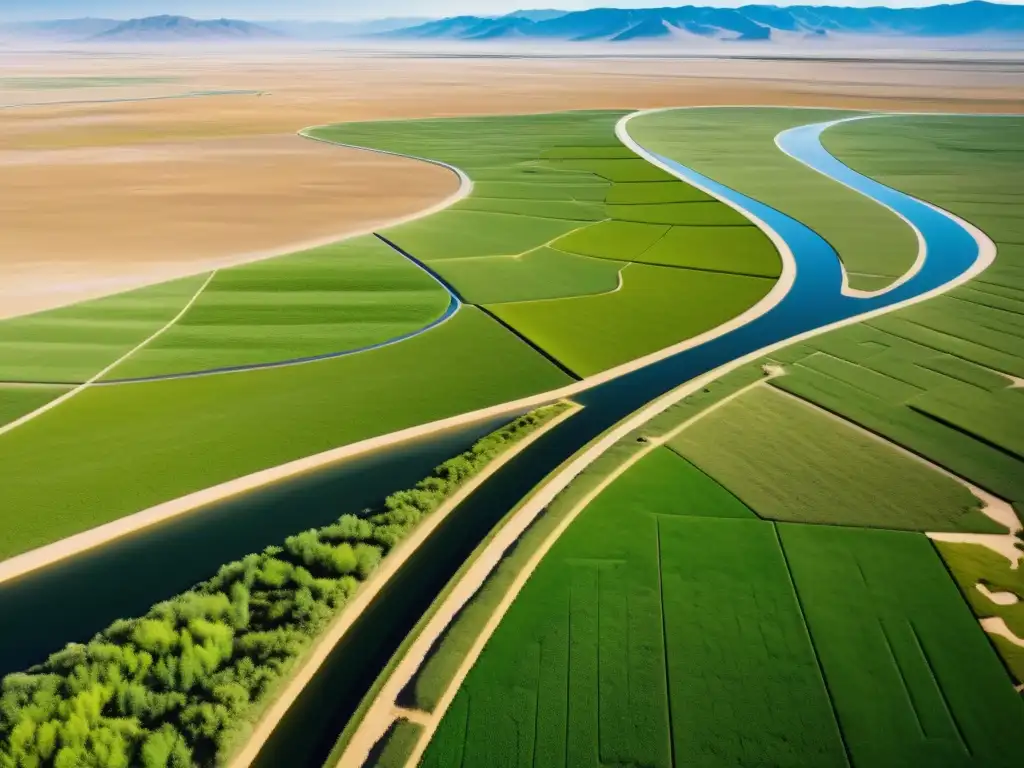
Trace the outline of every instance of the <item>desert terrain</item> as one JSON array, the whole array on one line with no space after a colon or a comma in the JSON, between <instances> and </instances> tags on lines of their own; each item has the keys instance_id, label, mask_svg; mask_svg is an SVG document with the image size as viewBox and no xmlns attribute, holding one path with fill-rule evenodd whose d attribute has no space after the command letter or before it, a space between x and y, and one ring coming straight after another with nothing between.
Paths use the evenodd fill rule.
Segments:
<instances>
[{"instance_id":1,"label":"desert terrain","mask_svg":"<svg viewBox=\"0 0 1024 768\"><path fill-rule=\"evenodd\" d=\"M0 79L0 175L5 193L0 200L0 317L22 314L251 258L265 257L381 225L439 202L456 188L457 180L445 170L407 160L317 144L295 135L303 127L331 122L602 108L629 108L713 104L776 104L957 112L1023 112L1024 65L1008 60L946 60L886 61L589 56L518 56L293 49L209 51L163 47L145 50L0 53L7 77Z\"/></svg>"}]
</instances>

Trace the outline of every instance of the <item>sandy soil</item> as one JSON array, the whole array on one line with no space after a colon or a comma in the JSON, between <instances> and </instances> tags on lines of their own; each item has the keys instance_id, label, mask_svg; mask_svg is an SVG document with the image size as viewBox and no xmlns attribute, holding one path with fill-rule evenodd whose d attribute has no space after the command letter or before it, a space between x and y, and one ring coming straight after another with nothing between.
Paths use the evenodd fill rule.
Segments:
<instances>
[{"instance_id":1,"label":"sandy soil","mask_svg":"<svg viewBox=\"0 0 1024 768\"><path fill-rule=\"evenodd\" d=\"M1003 606L1009 606L1014 605L1020 602L1020 598L1013 592L997 591L993 592L984 584L980 582L975 585L977 590L985 597L996 605Z\"/></svg>"},{"instance_id":2,"label":"sandy soil","mask_svg":"<svg viewBox=\"0 0 1024 768\"><path fill-rule=\"evenodd\" d=\"M0 51L0 67L23 78L112 77L171 78L150 85L129 82L120 87L0 89L0 105L48 102L52 105L5 109L0 126L0 175L5 191L0 208L0 303L11 315L15 295L25 311L110 292L167 275L197 273L214 261L256 249L285 250L310 238L347 231L406 214L446 195L456 184L442 169L306 143L292 136L300 127L336 121L593 108L629 108L727 103L761 103L939 110L1024 111L1024 68L1015 63L922 63L620 58L508 58L330 51L311 53L293 49L204 51L163 49L134 53ZM207 90L252 90L261 93L99 104L115 98L140 99Z\"/></svg>"}]
</instances>

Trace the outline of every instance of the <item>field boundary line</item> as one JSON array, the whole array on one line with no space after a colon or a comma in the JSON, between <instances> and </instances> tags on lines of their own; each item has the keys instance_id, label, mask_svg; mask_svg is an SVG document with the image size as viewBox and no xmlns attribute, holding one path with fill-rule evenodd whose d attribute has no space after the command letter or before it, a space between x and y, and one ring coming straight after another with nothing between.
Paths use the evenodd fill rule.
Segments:
<instances>
[{"instance_id":1,"label":"field boundary line","mask_svg":"<svg viewBox=\"0 0 1024 768\"><path fill-rule=\"evenodd\" d=\"M613 445L698 388L687 383L667 394L668 402L645 408L613 430L536 492L531 499L509 518L478 556L395 667L337 763L336 768L364 765L373 747L393 723L386 717L394 708L399 695L423 665L430 651L503 560L506 551L517 542L529 527L547 508L551 501L595 459ZM584 509L613 482L643 458L710 411L720 407L781 373L781 369L774 369L767 376L740 389L691 418L662 437L653 439L640 451L630 456L575 505L531 555L509 587L470 648L427 722L408 765L415 765L425 750L461 685L526 582L549 550Z\"/></svg>"},{"instance_id":2,"label":"field boundary line","mask_svg":"<svg viewBox=\"0 0 1024 768\"><path fill-rule=\"evenodd\" d=\"M94 385L108 373L159 337L181 320L197 301L219 271L215 269L208 276L198 289L180 311L169 321L148 337L87 380L59 397L7 424L0 428L0 437L52 410Z\"/></svg>"},{"instance_id":3,"label":"field boundary line","mask_svg":"<svg viewBox=\"0 0 1024 768\"><path fill-rule=\"evenodd\" d=\"M582 406L574 403L562 413L511 446L489 463L437 509L426 517L397 547L384 558L368 580L360 586L352 599L344 606L325 632L314 641L301 664L295 669L285 685L256 722L250 735L240 749L227 763L228 768L244 768L252 764L276 727L339 642L380 592L400 570L411 556L467 497L503 466L532 444L563 422L582 410Z\"/></svg>"},{"instance_id":4,"label":"field boundary line","mask_svg":"<svg viewBox=\"0 0 1024 768\"><path fill-rule=\"evenodd\" d=\"M1008 529L1008 534L1011 538L1022 529L1022 525L1009 502L982 489L968 480L923 456L907 448L840 415L779 387L773 387L777 393L853 430L861 435L886 446L892 450L953 480L964 487L977 499L981 502L981 512L994 522Z\"/></svg>"},{"instance_id":5,"label":"field boundary line","mask_svg":"<svg viewBox=\"0 0 1024 768\"><path fill-rule=\"evenodd\" d=\"M796 267L791 250L786 245L783 255L784 275L769 294L746 312L715 328L666 348L560 388L380 435L274 466L160 503L140 511L0 562L0 584L156 524L259 487L357 455L443 430L569 398L596 386L703 344L728 333L767 313L784 298L795 277ZM996 245L982 230L952 213L935 206L930 206L966 230L977 243L978 256L973 264L958 276L923 293L810 329L759 348L709 371L690 381L693 391L736 369L781 349L847 326L867 321L934 298L970 281L985 271L996 258ZM660 162L628 136L629 120L648 112L634 112L623 117L616 127L616 134L632 148L637 147L650 162ZM761 222L762 227L773 241L785 243L772 228ZM754 217L730 202L732 206L754 221ZM780 289L788 271L790 284ZM671 175L691 183L670 168Z\"/></svg>"}]
</instances>

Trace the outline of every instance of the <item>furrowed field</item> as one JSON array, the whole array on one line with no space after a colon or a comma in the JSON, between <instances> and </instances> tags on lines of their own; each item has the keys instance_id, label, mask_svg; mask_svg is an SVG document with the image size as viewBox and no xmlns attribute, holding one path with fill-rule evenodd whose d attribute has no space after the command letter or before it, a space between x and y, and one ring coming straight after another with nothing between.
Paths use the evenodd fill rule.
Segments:
<instances>
[{"instance_id":1,"label":"furrowed field","mask_svg":"<svg viewBox=\"0 0 1024 768\"><path fill-rule=\"evenodd\" d=\"M885 444L810 406L764 386L750 392L691 426L670 443L673 448L728 488L764 518L792 522L808 522L929 531L958 530L1000 533L1002 528L976 510L982 504L963 485Z\"/></svg>"}]
</instances>

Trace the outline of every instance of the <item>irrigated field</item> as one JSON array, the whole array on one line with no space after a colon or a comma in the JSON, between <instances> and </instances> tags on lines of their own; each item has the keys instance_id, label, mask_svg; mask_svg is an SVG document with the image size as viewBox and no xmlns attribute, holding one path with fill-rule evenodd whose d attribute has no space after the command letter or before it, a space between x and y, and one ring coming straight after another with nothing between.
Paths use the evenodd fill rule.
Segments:
<instances>
[{"instance_id":1,"label":"irrigated field","mask_svg":"<svg viewBox=\"0 0 1024 768\"><path fill-rule=\"evenodd\" d=\"M541 564L494 635L444 719L423 763L427 768L455 765L728 765L749 764L845 766L840 738L772 524L759 522L717 484L668 451L656 451L608 488L569 529Z\"/></svg>"},{"instance_id":2,"label":"irrigated field","mask_svg":"<svg viewBox=\"0 0 1024 768\"><path fill-rule=\"evenodd\" d=\"M439 159L462 168L478 183L470 197L442 214L386 231L387 237L446 277L467 300L482 303L508 324L579 375L592 374L682 341L733 318L765 296L781 271L780 258L767 238L740 214L644 161L617 142L613 129L622 112L580 112L497 119L491 118L352 124L316 129L316 137Z\"/></svg>"},{"instance_id":3,"label":"irrigated field","mask_svg":"<svg viewBox=\"0 0 1024 768\"><path fill-rule=\"evenodd\" d=\"M977 766L1010 768L1020 763L1020 732L1024 725L1024 701L1015 694L996 656L926 538L911 533L814 526L779 525L786 556L853 764L881 768L901 766Z\"/></svg>"},{"instance_id":4,"label":"irrigated field","mask_svg":"<svg viewBox=\"0 0 1024 768\"><path fill-rule=\"evenodd\" d=\"M773 140L777 134L792 127L851 116L849 111L769 108L690 108L658 113L635 119L630 123L630 133L643 147L669 157L713 179L777 209L810 226L832 244L838 252L847 271L850 285L855 289L876 290L885 287L911 267L917 257L918 245L913 231L894 214L857 193L821 175L778 150Z\"/></svg>"},{"instance_id":5,"label":"irrigated field","mask_svg":"<svg viewBox=\"0 0 1024 768\"><path fill-rule=\"evenodd\" d=\"M80 392L65 403L2 436L0 458L11 478L4 484L11 517L0 556L12 555L205 487L354 441L556 387L567 377L492 319L469 306L438 327L388 347L298 366L139 384L107 384ZM599 370L684 339L744 310L770 288L773 280L708 270L632 265L622 262L554 250L550 242L612 215L604 202L607 191L636 185L650 206L684 207L725 235L748 229L742 260L761 238L761 258L778 259L767 240L749 225L733 226L735 215L617 145L612 128L622 112L585 112L559 115L352 125L320 130L317 134L455 162L471 171L479 185L474 196L450 211L387 232L401 247L428 262L474 300L522 318L527 337L533 333L583 372ZM384 242L364 237L347 243L267 260L172 283L0 324L0 380L25 382L86 381L120 359L104 378L109 381L269 363L350 351L407 336L442 317L450 298L431 276ZM9 421L48 401L55 391L6 389L2 416ZM649 219L648 204L613 206ZM694 248L706 257L715 247L706 236ZM652 183L670 191L651 195ZM730 259L725 240L720 259Z\"/></svg>"},{"instance_id":6,"label":"irrigated field","mask_svg":"<svg viewBox=\"0 0 1024 768\"><path fill-rule=\"evenodd\" d=\"M449 295L430 275L378 239L369 236L315 250L219 271L186 314L167 332L111 371L106 378L116 380L273 362L348 351L372 346L416 332L442 316L449 304Z\"/></svg>"},{"instance_id":7,"label":"irrigated field","mask_svg":"<svg viewBox=\"0 0 1024 768\"><path fill-rule=\"evenodd\" d=\"M491 305L491 311L580 376L587 376L661 349L711 329L733 318L739 308L745 309L762 299L774 281L765 278L637 264L632 264L622 271L622 286L617 292L555 301L538 301Z\"/></svg>"},{"instance_id":8,"label":"irrigated field","mask_svg":"<svg viewBox=\"0 0 1024 768\"><path fill-rule=\"evenodd\" d=\"M669 443L673 448L728 488L763 518L785 521L822 523L928 531L966 530L999 533L1002 529L977 511L981 504L963 485L829 415L767 387L759 387L700 420Z\"/></svg>"},{"instance_id":9,"label":"irrigated field","mask_svg":"<svg viewBox=\"0 0 1024 768\"><path fill-rule=\"evenodd\" d=\"M0 557L8 557L164 501L262 469L376 435L556 388L569 380L533 350L476 309L468 306L438 328L402 343L356 355L297 366L184 379L91 388L0 438L0 463L4 468L4 507L0 517Z\"/></svg>"},{"instance_id":10,"label":"irrigated field","mask_svg":"<svg viewBox=\"0 0 1024 768\"><path fill-rule=\"evenodd\" d=\"M665 449L657 449L607 488L570 527L537 568L485 648L441 722L422 764L426 768L460 765L560 766L565 765L834 766L1013 766L1017 758L1024 711L992 649L925 537L917 533L761 522L716 483ZM436 703L445 670L428 668L416 683L416 705L430 709Z\"/></svg>"},{"instance_id":11,"label":"irrigated field","mask_svg":"<svg viewBox=\"0 0 1024 768\"><path fill-rule=\"evenodd\" d=\"M810 341L789 352L790 375L778 380L778 385L891 439L1008 501L1024 503L1024 391L1015 385L1024 375L1024 292L1024 219L1019 179L1024 170L1020 144L1024 123L1018 118L941 117L894 117L841 125L824 133L825 145L859 171L970 219L994 240L998 249L995 263L968 285L926 302Z\"/></svg>"}]
</instances>

